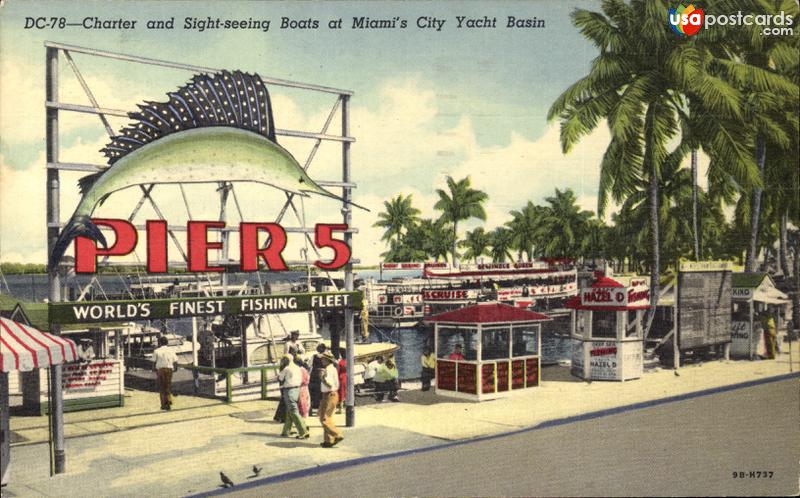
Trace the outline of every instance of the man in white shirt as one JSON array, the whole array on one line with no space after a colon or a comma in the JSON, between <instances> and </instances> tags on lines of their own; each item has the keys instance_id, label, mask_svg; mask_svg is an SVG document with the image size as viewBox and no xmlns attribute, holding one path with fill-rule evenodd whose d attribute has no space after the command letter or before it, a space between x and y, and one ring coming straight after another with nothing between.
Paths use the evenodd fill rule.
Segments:
<instances>
[{"instance_id":1,"label":"man in white shirt","mask_svg":"<svg viewBox=\"0 0 800 498\"><path fill-rule=\"evenodd\" d=\"M168 342L167 337L161 336L158 340L159 347L153 352L153 358L155 363L154 367L157 373L157 378L159 387L161 403L161 410L171 410L172 401L171 386L173 368L176 372L178 359L173 349L167 346Z\"/></svg>"},{"instance_id":2,"label":"man in white shirt","mask_svg":"<svg viewBox=\"0 0 800 498\"><path fill-rule=\"evenodd\" d=\"M321 444L322 447L329 448L334 446L344 439L334 423L333 418L334 411L338 403L339 375L336 365L336 360L330 352L326 352L319 355L324 365L324 369L321 379L321 397L319 412L319 418L324 430L324 440Z\"/></svg>"},{"instance_id":3,"label":"man in white shirt","mask_svg":"<svg viewBox=\"0 0 800 498\"><path fill-rule=\"evenodd\" d=\"M374 377L376 373L379 366L384 363L384 357L379 355L372 361L367 364L364 375L365 385L368 387L373 386L374 382Z\"/></svg>"},{"instance_id":4,"label":"man in white shirt","mask_svg":"<svg viewBox=\"0 0 800 498\"><path fill-rule=\"evenodd\" d=\"M302 381L302 376L301 367L296 364L293 357L288 354L282 358L278 375L278 379L281 386L281 394L284 402L286 413L281 437L289 437L293 423L296 427L298 432L297 439L305 439L309 437L309 431L299 413L298 403Z\"/></svg>"}]
</instances>

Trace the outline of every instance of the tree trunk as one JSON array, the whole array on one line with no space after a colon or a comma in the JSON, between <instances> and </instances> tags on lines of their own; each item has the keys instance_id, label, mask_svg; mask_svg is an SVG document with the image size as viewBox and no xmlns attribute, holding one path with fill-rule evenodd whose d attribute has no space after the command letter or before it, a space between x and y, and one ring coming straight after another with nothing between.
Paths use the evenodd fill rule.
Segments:
<instances>
[{"instance_id":1,"label":"tree trunk","mask_svg":"<svg viewBox=\"0 0 800 498\"><path fill-rule=\"evenodd\" d=\"M692 217L694 241L694 254L696 262L700 260L700 238L698 212L698 194L697 171L697 149L692 149L691 154L692 195Z\"/></svg>"},{"instance_id":2,"label":"tree trunk","mask_svg":"<svg viewBox=\"0 0 800 498\"><path fill-rule=\"evenodd\" d=\"M788 249L787 232L788 216L785 211L780 215L779 225L780 245L779 249L780 265L781 271L785 279L790 279L791 274L788 262Z\"/></svg>"},{"instance_id":3,"label":"tree trunk","mask_svg":"<svg viewBox=\"0 0 800 498\"><path fill-rule=\"evenodd\" d=\"M751 231L749 244L747 250L745 265L745 272L752 272L756 271L758 246L757 247L762 188L754 185L751 206L750 226ZM756 140L756 159L761 179L763 182L764 176L766 153L765 140L763 136L759 135Z\"/></svg>"},{"instance_id":4,"label":"tree trunk","mask_svg":"<svg viewBox=\"0 0 800 498\"><path fill-rule=\"evenodd\" d=\"M646 324L644 328L644 337L648 335L651 327L659 297L660 261L659 219L658 196L658 173L659 169L655 159L653 137L655 132L653 123L656 103L650 103L646 114L645 125L645 148L643 165L649 169L649 197L652 240L652 252L650 293L650 307L647 311Z\"/></svg>"},{"instance_id":5,"label":"tree trunk","mask_svg":"<svg viewBox=\"0 0 800 498\"><path fill-rule=\"evenodd\" d=\"M453 236L454 234L451 252L452 264L454 268L457 264L456 248L457 244L457 221L453 220Z\"/></svg>"}]
</instances>

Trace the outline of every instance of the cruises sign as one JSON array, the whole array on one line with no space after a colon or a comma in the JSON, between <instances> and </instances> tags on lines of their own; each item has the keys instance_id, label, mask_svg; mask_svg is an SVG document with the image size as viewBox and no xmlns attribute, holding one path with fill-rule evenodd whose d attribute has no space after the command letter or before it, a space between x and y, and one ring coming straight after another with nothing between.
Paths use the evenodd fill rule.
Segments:
<instances>
[{"instance_id":1,"label":"cruises sign","mask_svg":"<svg viewBox=\"0 0 800 498\"><path fill-rule=\"evenodd\" d=\"M336 292L254 295L227 297L222 296L195 298L121 300L89 302L49 303L49 322L55 324L69 324L92 323L225 315L280 313L319 310L362 309L362 296L361 292Z\"/></svg>"}]
</instances>

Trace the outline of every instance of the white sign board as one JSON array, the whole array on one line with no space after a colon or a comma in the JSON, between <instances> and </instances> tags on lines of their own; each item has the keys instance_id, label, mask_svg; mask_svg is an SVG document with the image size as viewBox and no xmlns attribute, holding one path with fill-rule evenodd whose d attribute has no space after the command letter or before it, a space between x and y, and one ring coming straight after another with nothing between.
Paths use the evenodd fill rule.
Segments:
<instances>
[{"instance_id":1,"label":"white sign board","mask_svg":"<svg viewBox=\"0 0 800 498\"><path fill-rule=\"evenodd\" d=\"M758 344L758 337L754 335L749 321L732 321L731 326L732 326L730 355L735 358L751 358L756 355Z\"/></svg>"},{"instance_id":2,"label":"white sign board","mask_svg":"<svg viewBox=\"0 0 800 498\"><path fill-rule=\"evenodd\" d=\"M643 373L643 346L641 341L627 341L621 343L621 356L620 356L622 368L621 375L622 380L632 379L641 377Z\"/></svg>"},{"instance_id":3,"label":"white sign board","mask_svg":"<svg viewBox=\"0 0 800 498\"><path fill-rule=\"evenodd\" d=\"M590 379L595 380L617 380L619 376L618 347L616 341L592 341L585 344L590 347L589 356L590 360L589 371Z\"/></svg>"}]
</instances>

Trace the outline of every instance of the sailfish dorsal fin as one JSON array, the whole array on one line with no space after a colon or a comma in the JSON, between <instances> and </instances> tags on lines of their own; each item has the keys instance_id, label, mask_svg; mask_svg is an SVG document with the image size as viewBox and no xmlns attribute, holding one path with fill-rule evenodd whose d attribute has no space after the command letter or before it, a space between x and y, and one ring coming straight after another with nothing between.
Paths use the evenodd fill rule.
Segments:
<instances>
[{"instance_id":1,"label":"sailfish dorsal fin","mask_svg":"<svg viewBox=\"0 0 800 498\"><path fill-rule=\"evenodd\" d=\"M167 102L147 102L138 105L140 111L127 114L134 122L125 127L101 150L108 158L108 164L112 165L127 154L164 136L189 129L216 126L234 127L258 133L276 143L275 130L269 93L262 79L257 75L234 71L223 71L213 74L199 74L194 76L189 83L168 94ZM89 175L80 187L87 188L96 179L96 175Z\"/></svg>"}]
</instances>

